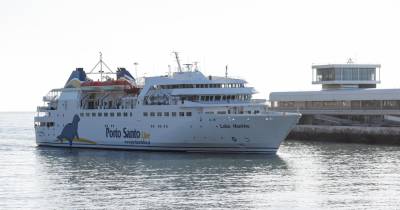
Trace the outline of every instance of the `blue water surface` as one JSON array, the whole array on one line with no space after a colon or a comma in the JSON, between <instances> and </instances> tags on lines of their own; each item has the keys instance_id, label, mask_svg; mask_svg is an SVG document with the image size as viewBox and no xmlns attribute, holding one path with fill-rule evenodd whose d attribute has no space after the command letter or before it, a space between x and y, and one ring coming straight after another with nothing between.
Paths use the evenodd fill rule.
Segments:
<instances>
[{"instance_id":1,"label":"blue water surface","mask_svg":"<svg viewBox=\"0 0 400 210\"><path fill-rule=\"evenodd\" d=\"M37 147L35 143L33 124L34 113L0 113L0 209L269 209L397 209L400 205L400 147L376 145L287 141L281 147L277 155L219 154L123 151L107 150Z\"/></svg>"}]
</instances>

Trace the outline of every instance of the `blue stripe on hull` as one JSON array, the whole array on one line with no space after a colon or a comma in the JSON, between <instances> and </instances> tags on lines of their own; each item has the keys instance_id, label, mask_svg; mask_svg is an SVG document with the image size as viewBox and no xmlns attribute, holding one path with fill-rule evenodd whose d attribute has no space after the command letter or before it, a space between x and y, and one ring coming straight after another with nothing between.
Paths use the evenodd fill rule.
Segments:
<instances>
[{"instance_id":1,"label":"blue stripe on hull","mask_svg":"<svg viewBox=\"0 0 400 210\"><path fill-rule=\"evenodd\" d=\"M213 152L236 153L275 153L279 148L261 147L189 147L181 146L183 147L161 146L139 145L121 145L99 144L94 145L92 144L73 144L71 147L69 144L59 143L46 142L38 143L38 146L43 146L64 147L83 148L106 149L112 149L133 150L137 150L160 151L170 151L193 152Z\"/></svg>"}]
</instances>

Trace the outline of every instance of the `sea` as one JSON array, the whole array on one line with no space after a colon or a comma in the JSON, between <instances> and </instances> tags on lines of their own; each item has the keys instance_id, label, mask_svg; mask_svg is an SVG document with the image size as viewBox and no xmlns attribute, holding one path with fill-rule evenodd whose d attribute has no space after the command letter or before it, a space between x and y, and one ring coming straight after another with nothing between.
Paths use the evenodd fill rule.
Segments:
<instances>
[{"instance_id":1,"label":"sea","mask_svg":"<svg viewBox=\"0 0 400 210\"><path fill-rule=\"evenodd\" d=\"M35 143L33 123L34 113L0 113L0 209L400 209L400 147L396 146L287 140L281 146L276 155L224 154L128 151L66 148L38 147Z\"/></svg>"}]
</instances>

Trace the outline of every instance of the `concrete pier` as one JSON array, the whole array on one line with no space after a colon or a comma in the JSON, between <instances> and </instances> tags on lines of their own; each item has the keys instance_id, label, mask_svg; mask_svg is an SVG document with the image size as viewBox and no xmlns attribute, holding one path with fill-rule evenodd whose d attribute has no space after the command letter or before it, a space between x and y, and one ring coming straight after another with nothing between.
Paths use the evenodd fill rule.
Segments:
<instances>
[{"instance_id":1,"label":"concrete pier","mask_svg":"<svg viewBox=\"0 0 400 210\"><path fill-rule=\"evenodd\" d=\"M348 126L336 126L328 125L330 126L318 125L297 125L290 133L287 139L305 140L320 141L330 141L341 142L358 143L381 144L393 144L400 145L400 127L382 127Z\"/></svg>"}]
</instances>

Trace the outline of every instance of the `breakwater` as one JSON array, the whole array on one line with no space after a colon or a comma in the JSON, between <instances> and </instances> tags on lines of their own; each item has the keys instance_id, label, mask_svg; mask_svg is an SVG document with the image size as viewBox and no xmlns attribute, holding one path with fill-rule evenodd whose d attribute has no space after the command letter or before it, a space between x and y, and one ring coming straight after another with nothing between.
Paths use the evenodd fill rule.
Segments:
<instances>
[{"instance_id":1,"label":"breakwater","mask_svg":"<svg viewBox=\"0 0 400 210\"><path fill-rule=\"evenodd\" d=\"M312 125L297 125L290 133L287 139L322 141L349 142L354 143L384 144L391 144L400 145L400 127L377 127L355 126L334 126Z\"/></svg>"}]
</instances>

